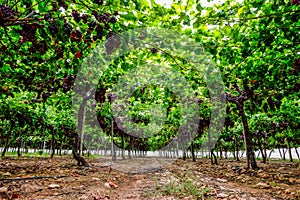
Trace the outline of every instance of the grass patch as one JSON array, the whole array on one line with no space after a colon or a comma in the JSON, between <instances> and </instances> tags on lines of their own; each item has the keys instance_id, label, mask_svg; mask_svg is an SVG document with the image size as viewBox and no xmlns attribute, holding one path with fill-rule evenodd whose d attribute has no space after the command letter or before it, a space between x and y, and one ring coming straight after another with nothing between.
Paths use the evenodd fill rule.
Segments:
<instances>
[{"instance_id":1,"label":"grass patch","mask_svg":"<svg viewBox=\"0 0 300 200\"><path fill-rule=\"evenodd\" d=\"M155 177L155 186L157 191L155 192L159 192L162 196L171 196L180 199L184 197L193 197L193 199L208 199L210 194L211 188L205 186L201 184L201 182L196 176L193 172L192 170L182 170L177 174L172 174L172 173L167 177L163 178L163 180L159 177Z\"/></svg>"}]
</instances>

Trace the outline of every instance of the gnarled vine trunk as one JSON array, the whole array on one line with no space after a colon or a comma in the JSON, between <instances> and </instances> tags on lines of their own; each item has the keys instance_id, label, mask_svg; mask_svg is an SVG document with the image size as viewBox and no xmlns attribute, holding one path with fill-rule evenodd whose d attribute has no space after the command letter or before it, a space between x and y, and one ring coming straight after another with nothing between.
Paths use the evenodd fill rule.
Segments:
<instances>
[{"instance_id":1,"label":"gnarled vine trunk","mask_svg":"<svg viewBox=\"0 0 300 200\"><path fill-rule=\"evenodd\" d=\"M249 130L248 123L244 108L244 101L236 103L238 109L241 117L242 119L243 129L246 152L247 162L247 166L249 169L251 165L251 168L256 170L258 167L255 158L255 154L253 148L252 139L252 135Z\"/></svg>"},{"instance_id":2,"label":"gnarled vine trunk","mask_svg":"<svg viewBox=\"0 0 300 200\"><path fill-rule=\"evenodd\" d=\"M190 147L191 149L192 158L193 162L196 162L196 159L194 146L194 142L192 142Z\"/></svg>"},{"instance_id":3,"label":"gnarled vine trunk","mask_svg":"<svg viewBox=\"0 0 300 200\"><path fill-rule=\"evenodd\" d=\"M80 139L78 134L75 134L74 145L73 143L72 152L73 158L78 162L78 166L83 166L88 167L89 165L86 161L78 152L80 144L80 140L79 142Z\"/></svg>"},{"instance_id":4,"label":"gnarled vine trunk","mask_svg":"<svg viewBox=\"0 0 300 200\"><path fill-rule=\"evenodd\" d=\"M11 126L10 127L9 132L6 136L5 144L4 148L2 152L2 155L0 156L4 157L6 154L7 148L8 150L9 142L9 137L11 136L12 130L15 124L15 121L12 120L11 122Z\"/></svg>"},{"instance_id":5,"label":"gnarled vine trunk","mask_svg":"<svg viewBox=\"0 0 300 200\"><path fill-rule=\"evenodd\" d=\"M53 125L51 128L52 129L52 133L51 146L51 158L53 158L55 153L55 133Z\"/></svg>"},{"instance_id":6,"label":"gnarled vine trunk","mask_svg":"<svg viewBox=\"0 0 300 200\"><path fill-rule=\"evenodd\" d=\"M78 166L82 166L81 165L88 167L89 165L86 161L82 156L83 146L84 128L85 119L86 105L88 98L85 98L81 104L79 109L78 118L78 134L75 134L74 143L72 149L72 154L74 159L78 162ZM79 150L79 154L78 152Z\"/></svg>"}]
</instances>

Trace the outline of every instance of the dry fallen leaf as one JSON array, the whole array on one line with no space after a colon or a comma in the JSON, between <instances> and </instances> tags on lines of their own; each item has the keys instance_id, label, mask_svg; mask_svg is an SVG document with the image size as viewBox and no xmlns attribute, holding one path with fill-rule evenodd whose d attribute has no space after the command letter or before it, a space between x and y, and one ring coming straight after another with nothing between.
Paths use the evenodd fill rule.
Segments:
<instances>
[{"instance_id":1,"label":"dry fallen leaf","mask_svg":"<svg viewBox=\"0 0 300 200\"><path fill-rule=\"evenodd\" d=\"M16 199L21 198L21 195L17 193L14 193L10 195L10 199Z\"/></svg>"},{"instance_id":2,"label":"dry fallen leaf","mask_svg":"<svg viewBox=\"0 0 300 200\"><path fill-rule=\"evenodd\" d=\"M6 187L1 187L0 189L0 193L7 192L8 190L8 188Z\"/></svg>"},{"instance_id":3,"label":"dry fallen leaf","mask_svg":"<svg viewBox=\"0 0 300 200\"><path fill-rule=\"evenodd\" d=\"M61 186L57 184L51 184L47 186L49 187L47 188L51 188L51 189L55 188L59 188Z\"/></svg>"},{"instance_id":4,"label":"dry fallen leaf","mask_svg":"<svg viewBox=\"0 0 300 200\"><path fill-rule=\"evenodd\" d=\"M113 188L117 188L119 186L117 184L110 180L109 183L110 187Z\"/></svg>"},{"instance_id":5,"label":"dry fallen leaf","mask_svg":"<svg viewBox=\"0 0 300 200\"><path fill-rule=\"evenodd\" d=\"M96 195L94 195L94 200L108 200L111 198L107 195L106 195L103 197Z\"/></svg>"}]
</instances>

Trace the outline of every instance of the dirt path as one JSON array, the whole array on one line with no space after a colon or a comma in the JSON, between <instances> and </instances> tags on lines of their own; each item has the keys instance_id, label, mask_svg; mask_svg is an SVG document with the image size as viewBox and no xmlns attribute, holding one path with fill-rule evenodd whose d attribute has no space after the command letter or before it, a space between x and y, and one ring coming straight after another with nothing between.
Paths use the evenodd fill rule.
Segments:
<instances>
[{"instance_id":1,"label":"dirt path","mask_svg":"<svg viewBox=\"0 0 300 200\"><path fill-rule=\"evenodd\" d=\"M81 167L77 167L75 161L68 157L63 158L47 159L29 158L31 159L0 159L0 199L53 199L57 200L64 199L86 199L99 200L118 199L122 200L131 199L167 200L174 199L222 199L243 200L300 199L300 189L299 164L290 165L287 163L272 163L268 165L261 165L262 169L258 172L244 169L245 163L241 162L222 161L220 165L210 165L209 160L200 160L196 162L177 160L165 168L161 168L154 160L145 160L137 158L129 160L122 161L122 167L131 167L132 173L128 173L115 170L112 162L108 159L90 159L91 167L87 168ZM154 166L147 169L146 164L151 164Z\"/></svg>"},{"instance_id":2,"label":"dirt path","mask_svg":"<svg viewBox=\"0 0 300 200\"><path fill-rule=\"evenodd\" d=\"M193 197L193 193L184 193L182 197L174 196L170 194L166 196L162 196L160 192L156 190L157 186L158 185L162 186L170 184L175 184L178 182L178 184L186 184L186 181L178 181L178 172L170 172L169 170L165 170L165 171L152 174L137 175L133 175L133 179L129 185L125 185L118 189L118 196L112 199L149 199L153 200L155 199L160 200L182 199L191 200L196 198ZM193 179L199 183L189 186L193 187L197 186L200 190L204 188L210 188L207 193L203 193L203 196L197 199L215 199L250 200L270 200L275 198L269 195L265 194L262 190L256 189L243 185L235 183L229 182L225 179L213 178L199 172L195 172ZM186 176L185 179L188 179L192 177Z\"/></svg>"}]
</instances>

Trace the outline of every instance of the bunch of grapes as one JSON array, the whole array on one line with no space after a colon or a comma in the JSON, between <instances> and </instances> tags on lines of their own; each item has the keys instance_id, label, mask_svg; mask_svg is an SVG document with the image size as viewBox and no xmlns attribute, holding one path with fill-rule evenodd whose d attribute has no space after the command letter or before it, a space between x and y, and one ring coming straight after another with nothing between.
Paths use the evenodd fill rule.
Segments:
<instances>
[{"instance_id":1,"label":"bunch of grapes","mask_svg":"<svg viewBox=\"0 0 300 200\"><path fill-rule=\"evenodd\" d=\"M74 82L74 77L70 75L66 74L64 78L64 81L62 85L63 92L65 93L69 91L73 88Z\"/></svg>"},{"instance_id":2,"label":"bunch of grapes","mask_svg":"<svg viewBox=\"0 0 300 200\"><path fill-rule=\"evenodd\" d=\"M52 20L53 19L51 14L45 14L44 16L44 20L48 21L48 22Z\"/></svg>"},{"instance_id":3,"label":"bunch of grapes","mask_svg":"<svg viewBox=\"0 0 300 200\"><path fill-rule=\"evenodd\" d=\"M106 98L105 93L106 95L106 89L104 88L99 88L96 90L95 99L97 102L101 102L101 103L105 102Z\"/></svg>"},{"instance_id":4,"label":"bunch of grapes","mask_svg":"<svg viewBox=\"0 0 300 200\"><path fill-rule=\"evenodd\" d=\"M93 37L94 40L101 39L102 39L103 33L103 27L101 25L97 25L96 30L95 28L97 35Z\"/></svg>"},{"instance_id":5,"label":"bunch of grapes","mask_svg":"<svg viewBox=\"0 0 300 200\"><path fill-rule=\"evenodd\" d=\"M300 4L300 0L291 0L291 3L294 5L299 5Z\"/></svg>"},{"instance_id":6,"label":"bunch of grapes","mask_svg":"<svg viewBox=\"0 0 300 200\"><path fill-rule=\"evenodd\" d=\"M63 1L65 0L58 0L58 3L59 7L64 7L62 8L67 9L68 7L68 5Z\"/></svg>"},{"instance_id":7,"label":"bunch of grapes","mask_svg":"<svg viewBox=\"0 0 300 200\"><path fill-rule=\"evenodd\" d=\"M52 24L48 26L48 28L52 36L55 36L53 35L57 34L58 30L55 20L53 20Z\"/></svg>"},{"instance_id":8,"label":"bunch of grapes","mask_svg":"<svg viewBox=\"0 0 300 200\"><path fill-rule=\"evenodd\" d=\"M74 77L71 75L65 74L63 79L61 78L54 79L54 77L50 77L46 82L46 84L41 84L40 85L40 94L45 88L46 88L47 90L41 95L42 99L43 103L44 102L50 97L53 92L55 93L60 88L62 89L64 93L66 93L71 90L72 90L74 83ZM61 81L63 80L63 82L61 85ZM44 89L44 85L45 85L45 87ZM39 99L39 98L40 97L36 98ZM56 86L55 84L56 82Z\"/></svg>"},{"instance_id":9,"label":"bunch of grapes","mask_svg":"<svg viewBox=\"0 0 300 200\"><path fill-rule=\"evenodd\" d=\"M82 33L78 30L73 30L70 35L70 38L72 42L74 41L79 42L82 38Z\"/></svg>"},{"instance_id":10,"label":"bunch of grapes","mask_svg":"<svg viewBox=\"0 0 300 200\"><path fill-rule=\"evenodd\" d=\"M38 25L39 24L34 23L30 24L24 23L25 24L21 24L22 31L21 29L19 32L22 37L22 41L20 42L26 42L30 41L34 42L36 39L35 35Z\"/></svg>"},{"instance_id":11,"label":"bunch of grapes","mask_svg":"<svg viewBox=\"0 0 300 200\"><path fill-rule=\"evenodd\" d=\"M56 1L51 3L53 8L53 11L57 11L58 9L58 7Z\"/></svg>"},{"instance_id":12,"label":"bunch of grapes","mask_svg":"<svg viewBox=\"0 0 300 200\"><path fill-rule=\"evenodd\" d=\"M99 22L103 22L107 24L109 21L110 23L110 20L111 14L107 13L102 14L104 15L100 15L100 19L101 19L103 20Z\"/></svg>"},{"instance_id":13,"label":"bunch of grapes","mask_svg":"<svg viewBox=\"0 0 300 200\"><path fill-rule=\"evenodd\" d=\"M87 21L89 17L87 14L83 14L82 13L81 18L84 23L87 23Z\"/></svg>"},{"instance_id":14,"label":"bunch of grapes","mask_svg":"<svg viewBox=\"0 0 300 200\"><path fill-rule=\"evenodd\" d=\"M3 5L0 5L0 26L3 26L5 21L8 19L14 19L15 12L14 11L11 7Z\"/></svg>"},{"instance_id":15,"label":"bunch of grapes","mask_svg":"<svg viewBox=\"0 0 300 200\"><path fill-rule=\"evenodd\" d=\"M157 49L156 48L152 48L151 51L153 54L157 53Z\"/></svg>"},{"instance_id":16,"label":"bunch of grapes","mask_svg":"<svg viewBox=\"0 0 300 200\"><path fill-rule=\"evenodd\" d=\"M87 21L89 17L87 14L83 14L81 15L77 10L73 10L72 12L72 16L73 18L77 23L81 21L81 20L85 23L87 23Z\"/></svg>"},{"instance_id":17,"label":"bunch of grapes","mask_svg":"<svg viewBox=\"0 0 300 200\"><path fill-rule=\"evenodd\" d=\"M80 22L81 18L79 12L77 10L73 10L72 13L73 18L77 23Z\"/></svg>"},{"instance_id":18,"label":"bunch of grapes","mask_svg":"<svg viewBox=\"0 0 300 200\"><path fill-rule=\"evenodd\" d=\"M95 18L96 18L98 22L106 24L110 23L108 22L115 23L117 21L115 17L113 17L115 16L111 17L111 14L108 13L100 14L94 11L92 13Z\"/></svg>"},{"instance_id":19,"label":"bunch of grapes","mask_svg":"<svg viewBox=\"0 0 300 200\"><path fill-rule=\"evenodd\" d=\"M114 31L110 31L107 36L107 42L105 44L106 51L108 54L112 54L116 48L118 48L120 45L120 38Z\"/></svg>"},{"instance_id":20,"label":"bunch of grapes","mask_svg":"<svg viewBox=\"0 0 300 200\"><path fill-rule=\"evenodd\" d=\"M72 31L72 27L66 20L64 23L64 27L67 34L67 35L71 35L70 34Z\"/></svg>"},{"instance_id":21,"label":"bunch of grapes","mask_svg":"<svg viewBox=\"0 0 300 200\"><path fill-rule=\"evenodd\" d=\"M87 32L90 33L94 30L97 24L97 23L93 21L89 23L88 26Z\"/></svg>"},{"instance_id":22,"label":"bunch of grapes","mask_svg":"<svg viewBox=\"0 0 300 200\"><path fill-rule=\"evenodd\" d=\"M110 18L109 21L111 23L116 23L117 21L116 17L114 16Z\"/></svg>"},{"instance_id":23,"label":"bunch of grapes","mask_svg":"<svg viewBox=\"0 0 300 200\"><path fill-rule=\"evenodd\" d=\"M94 0L94 4L95 3L99 5L103 5L103 0Z\"/></svg>"}]
</instances>

